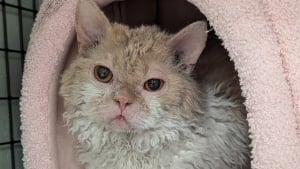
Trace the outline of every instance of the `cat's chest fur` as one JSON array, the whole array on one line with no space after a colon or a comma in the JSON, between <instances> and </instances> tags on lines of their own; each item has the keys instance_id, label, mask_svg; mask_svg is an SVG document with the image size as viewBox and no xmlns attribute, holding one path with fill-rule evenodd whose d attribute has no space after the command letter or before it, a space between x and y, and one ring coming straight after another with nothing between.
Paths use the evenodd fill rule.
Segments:
<instances>
[{"instance_id":1,"label":"cat's chest fur","mask_svg":"<svg viewBox=\"0 0 300 169\"><path fill-rule=\"evenodd\" d=\"M78 159L84 165L86 169L240 169L247 164L249 153L247 146L248 145L247 128L244 122L239 122L234 118L236 111L243 111L238 100L236 100L236 95L229 96L223 91L227 83L220 83L218 88L213 87L207 88L208 109L198 118L191 123L185 124L189 127L173 130L160 131L167 133L169 138L164 134L159 132L150 134L146 134L143 136L127 139L119 135L104 129L92 123L87 128L90 130L81 130L78 139L80 143L78 154ZM220 97L218 93L224 93ZM80 124L80 120L74 123Z\"/></svg>"},{"instance_id":2,"label":"cat's chest fur","mask_svg":"<svg viewBox=\"0 0 300 169\"><path fill-rule=\"evenodd\" d=\"M160 145L154 148L149 145L143 145L146 147L145 150L133 147L130 143L121 142L117 141L113 143L109 143L105 141L106 143L100 147L96 148L97 146L91 149L91 147L87 148L81 147L79 151L79 158L82 163L86 165L86 169L183 169L194 168L192 161L196 160L196 159L199 154L194 151L197 145L192 142L184 140L178 140L170 145ZM146 144L152 144L150 143L143 143Z\"/></svg>"},{"instance_id":3,"label":"cat's chest fur","mask_svg":"<svg viewBox=\"0 0 300 169\"><path fill-rule=\"evenodd\" d=\"M93 152L87 152L80 155L80 159L86 159L88 163L86 166L86 169L169 169L168 164L170 164L170 160L172 159L172 155L170 150L158 151L154 151L143 153L128 149L126 145L119 147L115 147L112 145L103 147L102 151L98 152L97 151Z\"/></svg>"}]
</instances>

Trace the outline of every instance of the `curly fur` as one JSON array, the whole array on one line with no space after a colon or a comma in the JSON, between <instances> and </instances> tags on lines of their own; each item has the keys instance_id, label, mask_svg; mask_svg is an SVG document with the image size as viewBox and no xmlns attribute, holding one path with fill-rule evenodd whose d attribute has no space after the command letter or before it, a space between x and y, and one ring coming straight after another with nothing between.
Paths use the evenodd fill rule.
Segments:
<instances>
[{"instance_id":1,"label":"curly fur","mask_svg":"<svg viewBox=\"0 0 300 169\"><path fill-rule=\"evenodd\" d=\"M249 149L248 126L245 118L247 113L243 104L244 99L241 95L238 83L231 79L209 81L199 85L179 64L175 63L170 46L166 42L173 36L167 34L152 26L145 26L133 29L119 24L113 24L99 44L95 45L79 55L64 73L62 79L60 93L64 98L65 110L64 117L71 132L76 133L78 141L78 160L88 169L242 169L249 168ZM103 118L109 108L109 104L113 97L122 87L130 88L137 97L138 111L134 115L133 128L119 131L112 128ZM169 79L167 91L162 95L145 98L139 86L145 79L153 63L165 69L164 75ZM116 84L113 88L104 86L95 80L92 73L92 69L95 64L105 64L113 71ZM211 76L222 76L222 74L215 74Z\"/></svg>"}]
</instances>

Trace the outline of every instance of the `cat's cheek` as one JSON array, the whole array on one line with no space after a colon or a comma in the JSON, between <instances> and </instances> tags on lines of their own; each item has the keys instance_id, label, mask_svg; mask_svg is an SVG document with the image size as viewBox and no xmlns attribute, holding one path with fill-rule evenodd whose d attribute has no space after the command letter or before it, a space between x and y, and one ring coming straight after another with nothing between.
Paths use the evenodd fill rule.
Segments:
<instances>
[{"instance_id":1,"label":"cat's cheek","mask_svg":"<svg viewBox=\"0 0 300 169\"><path fill-rule=\"evenodd\" d=\"M146 124L148 124L150 128L160 119L160 115L161 109L160 111L161 105L161 101L160 97L162 97L165 93L166 91L162 92L154 93L146 92L142 93L142 95L144 99L145 104L148 108L148 111L146 116L144 120L146 121Z\"/></svg>"},{"instance_id":2,"label":"cat's cheek","mask_svg":"<svg viewBox=\"0 0 300 169\"><path fill-rule=\"evenodd\" d=\"M146 116L150 113L147 112L147 109L142 106L138 103L134 103L134 104L127 108L123 113L123 114L127 119L130 123L135 124L139 124L145 117Z\"/></svg>"},{"instance_id":3,"label":"cat's cheek","mask_svg":"<svg viewBox=\"0 0 300 169\"><path fill-rule=\"evenodd\" d=\"M153 98L149 100L149 103L145 103L147 108L144 110L139 111L138 115L137 113L137 118L133 118L133 120L137 120L133 122L133 124L135 127L137 129L141 131L146 131L150 129L155 129L159 127L160 126L159 123L161 122L162 114L161 116L162 111L161 109L161 105L157 99Z\"/></svg>"},{"instance_id":4,"label":"cat's cheek","mask_svg":"<svg viewBox=\"0 0 300 169\"><path fill-rule=\"evenodd\" d=\"M101 105L101 107L99 104L98 111L96 113L97 117L95 118L100 118L97 120L100 120L102 122L107 123L107 124L111 122L113 118L114 118L120 114L120 110L118 106L119 105L117 105L113 102L107 102L106 101L105 106ZM102 107L106 107L104 108Z\"/></svg>"}]
</instances>

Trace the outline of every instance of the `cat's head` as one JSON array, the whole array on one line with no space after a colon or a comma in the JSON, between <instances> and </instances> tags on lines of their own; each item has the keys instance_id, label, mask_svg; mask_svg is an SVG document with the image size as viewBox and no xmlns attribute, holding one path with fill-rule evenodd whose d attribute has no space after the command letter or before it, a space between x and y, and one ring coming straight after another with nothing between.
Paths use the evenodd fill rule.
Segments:
<instances>
[{"instance_id":1,"label":"cat's head","mask_svg":"<svg viewBox=\"0 0 300 169\"><path fill-rule=\"evenodd\" d=\"M196 22L186 27L175 35L169 35L161 31L156 27L144 26L132 29L120 24L111 24L95 3L89 0L83 0L79 2L76 14L76 25L77 39L79 47L79 55L64 73L60 93L64 97L66 110L64 117L69 122L75 119L85 119L87 123L94 123L113 131L140 132L162 128L169 128L176 127L184 119L193 117L192 112L199 108L199 102L194 80L189 76L205 45L206 39L206 24L202 22Z\"/></svg>"}]
</instances>

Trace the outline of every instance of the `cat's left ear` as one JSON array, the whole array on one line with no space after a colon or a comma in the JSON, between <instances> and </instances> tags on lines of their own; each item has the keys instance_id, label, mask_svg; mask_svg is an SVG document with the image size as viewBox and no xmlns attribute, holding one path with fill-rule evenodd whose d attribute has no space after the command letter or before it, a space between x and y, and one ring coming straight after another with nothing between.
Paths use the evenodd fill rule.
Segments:
<instances>
[{"instance_id":1,"label":"cat's left ear","mask_svg":"<svg viewBox=\"0 0 300 169\"><path fill-rule=\"evenodd\" d=\"M79 0L77 5L76 14L76 19L75 26L77 35L77 39L80 51L83 51L98 44L100 41L104 39L107 33L111 28L111 26L108 19L98 6L94 1L95 0Z\"/></svg>"},{"instance_id":2,"label":"cat's left ear","mask_svg":"<svg viewBox=\"0 0 300 169\"><path fill-rule=\"evenodd\" d=\"M171 37L171 38L168 42L173 51L173 52L176 62L183 64L187 73L191 73L193 70L197 61L205 46L207 38L207 26L206 22L199 21L191 24L182 29L181 31Z\"/></svg>"}]
</instances>

